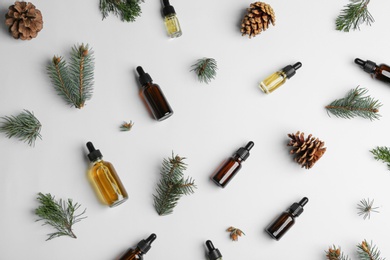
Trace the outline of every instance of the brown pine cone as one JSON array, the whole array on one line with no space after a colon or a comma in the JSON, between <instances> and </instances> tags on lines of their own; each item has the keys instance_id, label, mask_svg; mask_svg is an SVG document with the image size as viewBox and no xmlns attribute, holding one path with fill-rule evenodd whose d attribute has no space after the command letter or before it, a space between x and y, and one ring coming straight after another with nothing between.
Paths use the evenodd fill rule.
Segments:
<instances>
[{"instance_id":1,"label":"brown pine cone","mask_svg":"<svg viewBox=\"0 0 390 260\"><path fill-rule=\"evenodd\" d=\"M261 2L255 2L250 5L250 8L247 9L248 13L244 17L241 24L241 30L242 36L247 35L250 37L255 36L268 29L270 24L275 25L275 14L273 8L268 4Z\"/></svg>"},{"instance_id":2,"label":"brown pine cone","mask_svg":"<svg viewBox=\"0 0 390 260\"><path fill-rule=\"evenodd\" d=\"M299 131L295 134L287 134L291 139L287 146L292 146L292 151L291 149L290 154L295 154L294 160L302 166L302 168L310 169L322 156L325 153L326 149L324 146L324 142L320 141L318 138L314 138L311 134L305 139L304 137L304 133L300 133Z\"/></svg>"},{"instance_id":3,"label":"brown pine cone","mask_svg":"<svg viewBox=\"0 0 390 260\"><path fill-rule=\"evenodd\" d=\"M43 21L41 12L31 3L22 2L16 1L15 4L10 6L7 14L5 24L9 26L9 30L12 35L15 39L30 40L36 37L38 33L42 30L43 26Z\"/></svg>"}]
</instances>

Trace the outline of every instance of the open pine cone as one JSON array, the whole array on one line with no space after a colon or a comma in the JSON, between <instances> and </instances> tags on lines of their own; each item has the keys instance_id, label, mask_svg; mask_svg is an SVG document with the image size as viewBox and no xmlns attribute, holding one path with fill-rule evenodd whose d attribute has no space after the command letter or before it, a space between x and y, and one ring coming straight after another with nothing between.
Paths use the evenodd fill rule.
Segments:
<instances>
[{"instance_id":1,"label":"open pine cone","mask_svg":"<svg viewBox=\"0 0 390 260\"><path fill-rule=\"evenodd\" d=\"M305 139L304 134L298 131L296 134L287 134L291 139L287 146L292 146L292 151L291 149L290 154L295 154L294 160L302 166L302 168L310 169L322 156L325 153L326 149L324 146L324 142L319 140L318 138L314 138L311 134Z\"/></svg>"},{"instance_id":2,"label":"open pine cone","mask_svg":"<svg viewBox=\"0 0 390 260\"><path fill-rule=\"evenodd\" d=\"M43 21L41 12L31 3L22 2L16 1L15 4L10 6L7 14L6 15L6 25L9 26L9 30L15 39L30 40L36 37L39 31L41 31L43 27Z\"/></svg>"},{"instance_id":3,"label":"open pine cone","mask_svg":"<svg viewBox=\"0 0 390 260\"><path fill-rule=\"evenodd\" d=\"M255 36L268 29L270 24L275 25L275 14L273 8L268 4L261 2L255 2L250 5L250 8L247 9L248 13L244 17L241 24L241 30L242 36L247 35L250 37Z\"/></svg>"}]
</instances>

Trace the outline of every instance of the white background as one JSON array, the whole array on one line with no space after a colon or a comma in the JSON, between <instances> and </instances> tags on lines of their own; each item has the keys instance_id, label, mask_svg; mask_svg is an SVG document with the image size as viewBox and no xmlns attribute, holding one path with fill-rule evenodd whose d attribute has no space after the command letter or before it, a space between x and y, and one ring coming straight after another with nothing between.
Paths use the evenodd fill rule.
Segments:
<instances>
[{"instance_id":1,"label":"white background","mask_svg":"<svg viewBox=\"0 0 390 260\"><path fill-rule=\"evenodd\" d=\"M210 238L226 259L298 259L302 260L325 259L325 251L331 244L340 245L345 253L356 259L356 244L366 239L378 245L384 257L390 257L389 236L390 199L388 191L390 176L385 164L375 161L369 151L375 147L389 145L390 105L390 86L375 80L353 63L355 58L370 59L378 63L390 63L388 24L390 1L372 1L368 7L377 21L370 27L362 26L360 31L344 33L335 30L334 20L347 1L270 1L276 13L276 26L254 38L241 37L239 23L251 1L171 1L177 12L183 31L182 37L171 40L166 35L159 1L148 1L142 4L142 15L133 23L124 23L112 15L102 22L97 0L33 1L44 17L44 27L36 39L29 41L13 40L4 24L6 10L14 1L6 0L0 3L0 69L1 73L0 116L16 115L24 109L32 110L42 124L42 140L37 140L34 148L2 134L0 141L0 208L0 259L8 260L31 259L48 260L90 259L99 260L116 259L123 251L155 232L158 237L145 259L205 260L205 241ZM88 43L94 49L96 62L94 95L81 110L69 107L56 93L46 73L46 67L54 54L68 58L71 47L78 43ZM195 194L182 198L172 215L161 217L154 211L152 195L160 178L159 171L163 158L169 157L172 151L187 158L188 168L184 175L194 177L198 188ZM58 198L71 198L87 207L87 218L73 227L78 239L63 237L45 242L52 229L36 221L37 192L50 193ZM91 141L115 167L129 194L129 201L113 209L100 204L85 175L88 167L86 141ZM369 89L369 94L382 102L381 119L373 122L363 119L346 120L327 116L324 106L359 85ZM174 111L174 116L162 122L154 121L139 97L135 69L140 64L161 87ZM328 150L311 170L302 169L289 154L287 134L300 130L324 140ZM218 165L251 139L255 144L250 156L239 173L224 190L218 187L209 180ZM310 200L294 227L278 242L271 239L263 230L275 217L304 196ZM257 86L259 82L271 73L297 61L304 64L294 77L270 95L263 94ZM189 67L202 56L216 58L219 68L217 78L208 85L200 83ZM365 220L357 215L356 205L363 198L375 199L375 205L380 206L380 212ZM240 228L247 234L237 242L231 242L225 229L232 225ZM120 132L119 127L123 120L132 120L135 124L131 132Z\"/></svg>"}]
</instances>

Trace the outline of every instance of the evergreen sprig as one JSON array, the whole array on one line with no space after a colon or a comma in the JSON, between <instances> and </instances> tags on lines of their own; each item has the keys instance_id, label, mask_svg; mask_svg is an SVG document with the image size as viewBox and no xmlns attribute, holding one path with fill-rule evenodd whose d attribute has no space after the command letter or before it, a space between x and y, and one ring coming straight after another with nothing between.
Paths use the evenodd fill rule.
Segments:
<instances>
[{"instance_id":1,"label":"evergreen sprig","mask_svg":"<svg viewBox=\"0 0 390 260\"><path fill-rule=\"evenodd\" d=\"M182 161L186 158L176 155L175 157L172 152L172 157L164 160L160 172L161 176L161 180L157 185L156 191L157 195L153 195L154 199L154 206L156 210L159 215L167 215L173 213L173 209L177 204L182 195L188 195L193 194L196 187L194 180L190 177L186 178L183 177L183 171L186 170L186 164Z\"/></svg>"},{"instance_id":2,"label":"evergreen sprig","mask_svg":"<svg viewBox=\"0 0 390 260\"><path fill-rule=\"evenodd\" d=\"M100 4L99 7L104 19L110 14L108 13L113 13L115 16L120 17L122 21L130 22L134 22L141 14L140 0L100 0Z\"/></svg>"},{"instance_id":3,"label":"evergreen sprig","mask_svg":"<svg viewBox=\"0 0 390 260\"><path fill-rule=\"evenodd\" d=\"M363 219L367 219L366 218L370 219L371 215L372 212L379 213L379 212L377 209L380 207L375 207L373 206L374 200L366 199L362 199L357 206L359 216L363 216Z\"/></svg>"},{"instance_id":4,"label":"evergreen sprig","mask_svg":"<svg viewBox=\"0 0 390 260\"><path fill-rule=\"evenodd\" d=\"M370 152L374 155L374 159L378 160L378 161L380 160L387 164L388 170L390 170L390 148L388 147L376 147L376 148L371 150Z\"/></svg>"},{"instance_id":5,"label":"evergreen sprig","mask_svg":"<svg viewBox=\"0 0 390 260\"><path fill-rule=\"evenodd\" d=\"M372 120L379 119L380 115L378 113L381 106L378 100L375 100L369 96L363 96L369 91L365 89L358 86L357 88L350 90L344 98L335 100L326 107L328 114L330 113L338 117L344 118L348 119L353 118L358 116L363 118Z\"/></svg>"},{"instance_id":6,"label":"evergreen sprig","mask_svg":"<svg viewBox=\"0 0 390 260\"><path fill-rule=\"evenodd\" d=\"M359 257L360 260L384 260L384 258L381 258L380 255L381 253L377 246L371 244L373 242L369 243L365 240L361 243L357 245L357 249Z\"/></svg>"},{"instance_id":7,"label":"evergreen sprig","mask_svg":"<svg viewBox=\"0 0 390 260\"><path fill-rule=\"evenodd\" d=\"M326 256L328 260L350 260L349 256L343 254L345 253L341 252L341 248L340 247L336 248L337 247L333 245L333 246L328 249L329 250L324 252L326 252Z\"/></svg>"},{"instance_id":8,"label":"evergreen sprig","mask_svg":"<svg viewBox=\"0 0 390 260\"><path fill-rule=\"evenodd\" d=\"M340 14L336 19L336 29L340 31L348 32L352 29L353 30L360 29L360 26L363 22L370 26L374 21L373 17L368 10L368 5L370 2L370 0L350 0L350 3L344 7Z\"/></svg>"},{"instance_id":9,"label":"evergreen sprig","mask_svg":"<svg viewBox=\"0 0 390 260\"><path fill-rule=\"evenodd\" d=\"M122 131L130 131L132 128L134 124L131 120L128 122L125 121L121 124L120 129Z\"/></svg>"},{"instance_id":10,"label":"evergreen sprig","mask_svg":"<svg viewBox=\"0 0 390 260\"><path fill-rule=\"evenodd\" d=\"M41 139L41 135L40 132L41 128L41 124L37 118L35 117L33 113L27 110L25 110L16 116L10 116L0 117L3 121L0 127L0 132L5 133L8 138L15 137L22 141L27 142L30 146L34 146L37 138Z\"/></svg>"},{"instance_id":11,"label":"evergreen sprig","mask_svg":"<svg viewBox=\"0 0 390 260\"><path fill-rule=\"evenodd\" d=\"M55 200L55 197L50 194L46 194L38 193L37 199L41 205L35 210L35 214L41 218L35 221L39 221L43 220L45 225L50 225L58 231L48 234L49 237L45 240L50 240L57 237L64 236L69 236L73 238L77 238L72 229L74 224L79 222L86 217L80 217L86 212L86 208L82 213L76 214L76 212L80 207L81 205L77 203L73 203L72 198L65 201L61 199L58 201Z\"/></svg>"},{"instance_id":12,"label":"evergreen sprig","mask_svg":"<svg viewBox=\"0 0 390 260\"><path fill-rule=\"evenodd\" d=\"M190 70L195 72L200 82L204 82L207 84L213 79L216 77L217 63L215 59L211 58L201 58L203 59L198 59L196 63L195 64L191 66L192 70Z\"/></svg>"},{"instance_id":13,"label":"evergreen sprig","mask_svg":"<svg viewBox=\"0 0 390 260\"><path fill-rule=\"evenodd\" d=\"M54 87L59 95L63 97L66 103L79 109L85 106L85 101L91 99L93 90L94 78L94 59L93 52L88 45L81 44L77 46L72 47L69 65L62 56L54 56L50 65L47 66L47 70Z\"/></svg>"}]
</instances>

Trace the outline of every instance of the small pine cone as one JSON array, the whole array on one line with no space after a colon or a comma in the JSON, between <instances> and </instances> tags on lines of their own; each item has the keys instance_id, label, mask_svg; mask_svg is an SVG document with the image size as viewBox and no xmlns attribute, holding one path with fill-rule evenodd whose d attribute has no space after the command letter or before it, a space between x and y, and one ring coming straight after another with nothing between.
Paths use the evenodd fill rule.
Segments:
<instances>
[{"instance_id":1,"label":"small pine cone","mask_svg":"<svg viewBox=\"0 0 390 260\"><path fill-rule=\"evenodd\" d=\"M244 17L241 24L241 30L242 36L247 35L250 37L255 36L268 29L270 24L275 25L275 15L274 11L270 5L262 2L256 2L251 4L247 11L248 12Z\"/></svg>"},{"instance_id":2,"label":"small pine cone","mask_svg":"<svg viewBox=\"0 0 390 260\"><path fill-rule=\"evenodd\" d=\"M290 154L295 154L294 160L303 167L310 169L322 156L325 153L326 149L324 146L324 142L319 140L318 138L314 138L311 134L305 139L304 137L304 133L300 133L299 131L295 134L287 134L291 139L287 146L292 146L292 151L291 149Z\"/></svg>"},{"instance_id":3,"label":"small pine cone","mask_svg":"<svg viewBox=\"0 0 390 260\"><path fill-rule=\"evenodd\" d=\"M43 26L43 21L41 12L31 3L22 1L23 2L16 1L15 4L10 6L7 14L5 15L6 19L5 24L9 26L9 30L12 35L15 39L30 40L36 37L38 33L42 30Z\"/></svg>"}]
</instances>

